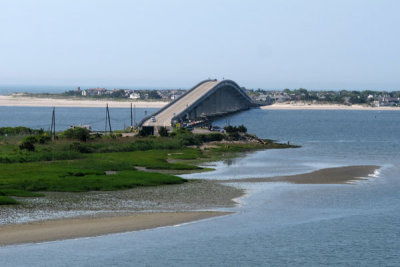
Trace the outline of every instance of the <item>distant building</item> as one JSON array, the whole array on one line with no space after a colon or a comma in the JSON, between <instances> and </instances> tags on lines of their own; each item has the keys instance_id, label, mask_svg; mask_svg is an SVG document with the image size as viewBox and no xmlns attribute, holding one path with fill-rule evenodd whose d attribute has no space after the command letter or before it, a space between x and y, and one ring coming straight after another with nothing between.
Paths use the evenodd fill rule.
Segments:
<instances>
[{"instance_id":1,"label":"distant building","mask_svg":"<svg viewBox=\"0 0 400 267\"><path fill-rule=\"evenodd\" d=\"M104 88L91 88L89 89L83 90L82 92L82 96L94 96L98 95L96 96L104 95L106 94L108 90Z\"/></svg>"},{"instance_id":2,"label":"distant building","mask_svg":"<svg viewBox=\"0 0 400 267\"><path fill-rule=\"evenodd\" d=\"M274 98L275 102L279 103L283 103L289 101L290 101L290 97L286 95L278 95L274 96Z\"/></svg>"},{"instance_id":3,"label":"distant building","mask_svg":"<svg viewBox=\"0 0 400 267\"><path fill-rule=\"evenodd\" d=\"M91 131L91 129L92 129L90 125L71 125L70 128L72 129L79 128L83 128L88 130Z\"/></svg>"},{"instance_id":4,"label":"distant building","mask_svg":"<svg viewBox=\"0 0 400 267\"><path fill-rule=\"evenodd\" d=\"M129 95L129 98L132 99L137 100L135 99L140 99L140 94L136 93L133 93Z\"/></svg>"}]
</instances>

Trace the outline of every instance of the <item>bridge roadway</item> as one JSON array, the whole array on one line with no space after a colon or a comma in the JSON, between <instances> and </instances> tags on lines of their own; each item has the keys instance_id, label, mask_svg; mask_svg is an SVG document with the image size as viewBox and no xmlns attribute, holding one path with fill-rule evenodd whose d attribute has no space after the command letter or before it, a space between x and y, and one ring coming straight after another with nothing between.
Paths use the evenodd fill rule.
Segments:
<instances>
[{"instance_id":1,"label":"bridge roadway","mask_svg":"<svg viewBox=\"0 0 400 267\"><path fill-rule=\"evenodd\" d=\"M161 111L161 112L155 115L155 122L150 118L145 121L141 126L159 126L170 127L171 125L172 118L182 112L207 93L220 82L213 80L212 81L208 81L201 84L186 94L177 99L174 104Z\"/></svg>"}]
</instances>

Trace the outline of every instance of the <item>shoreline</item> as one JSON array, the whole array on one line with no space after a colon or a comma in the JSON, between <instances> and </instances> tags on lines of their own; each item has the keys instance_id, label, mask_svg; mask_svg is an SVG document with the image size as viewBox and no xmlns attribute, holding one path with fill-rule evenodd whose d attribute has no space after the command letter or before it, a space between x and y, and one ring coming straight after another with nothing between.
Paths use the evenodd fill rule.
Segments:
<instances>
[{"instance_id":1,"label":"shoreline","mask_svg":"<svg viewBox=\"0 0 400 267\"><path fill-rule=\"evenodd\" d=\"M130 213L129 215L94 218L75 218L39 221L28 223L0 226L0 246L14 245L19 244L34 243L70 239L75 238L92 237L109 234L129 232L176 225L216 217L233 214L229 212L205 211L196 211L192 212L165 212L143 213Z\"/></svg>"},{"instance_id":2,"label":"shoreline","mask_svg":"<svg viewBox=\"0 0 400 267\"><path fill-rule=\"evenodd\" d=\"M6 106L11 107L15 106L26 107L105 107L107 103L110 108L129 108L131 103L138 108L161 108L171 102L155 101L134 101L127 99L117 100L107 99L83 99L61 98L50 98L34 97L22 96L0 95L0 106ZM276 103L271 105L260 106L259 108L263 110L373 110L382 111L386 110L395 111L400 111L400 107L392 107L388 106L382 107L374 107L354 104L350 106L339 104L319 104L297 103Z\"/></svg>"},{"instance_id":3,"label":"shoreline","mask_svg":"<svg viewBox=\"0 0 400 267\"><path fill-rule=\"evenodd\" d=\"M245 195L245 191L225 184L232 183L284 182L298 184L351 184L357 181L372 178L376 178L379 173L380 166L372 165L358 165L320 169L312 172L294 175L257 178L222 180L198 180L187 184L154 188L138 188L124 191L102 192L70 193L47 193L45 203L53 202L50 212L61 211L65 208L57 207L57 203L69 206L68 202L75 203L79 199L89 206L97 206L97 210L86 214L73 216L35 219L31 221L0 224L0 246L61 240L75 238L91 237L109 234L136 231L174 225L201 220L209 218L232 214L235 212L203 211L198 210L222 207L231 207L238 203L234 200ZM119 206L107 213L101 213L108 207L98 202L99 198L111 200L117 196L123 201L130 200L129 207ZM135 202L134 197L148 203L136 211L130 206ZM36 211L44 211L50 207L38 205ZM22 212L27 216L24 212L35 207L27 205L27 210L21 209L18 213ZM178 192L186 192L185 196L179 196ZM149 200L156 202L148 206ZM215 190L214 194L209 192L211 188ZM116 201L113 205L119 205ZM170 203L161 203L170 201Z\"/></svg>"},{"instance_id":4,"label":"shoreline","mask_svg":"<svg viewBox=\"0 0 400 267\"><path fill-rule=\"evenodd\" d=\"M260 109L265 110L361 110L359 111L366 110L373 110L382 111L386 110L391 111L400 111L400 107L375 107L359 105L352 105L350 106L338 104L315 104L295 103L278 103L280 104L275 104L263 106L260 106Z\"/></svg>"},{"instance_id":5,"label":"shoreline","mask_svg":"<svg viewBox=\"0 0 400 267\"><path fill-rule=\"evenodd\" d=\"M224 182L249 182L253 183L262 182L284 182L296 184L352 184L356 181L364 180L376 177L379 172L380 166L372 165L354 165L352 166L348 166L328 168L319 169L311 172L293 175L258 178L237 179L225 180L221 180Z\"/></svg>"},{"instance_id":6,"label":"shoreline","mask_svg":"<svg viewBox=\"0 0 400 267\"><path fill-rule=\"evenodd\" d=\"M28 198L20 197L15 197L16 200L20 202L20 205L1 205L0 227L7 225L30 223L37 221L53 220L86 217L102 217L128 214L131 213L162 212L199 211L207 211L222 208L231 208L239 203L233 200L244 195L245 191L241 189L207 180L193 180L182 184L164 185L153 187L138 187L126 190L106 191L70 192L42 192L46 195L42 197L32 197Z\"/></svg>"},{"instance_id":7,"label":"shoreline","mask_svg":"<svg viewBox=\"0 0 400 267\"><path fill-rule=\"evenodd\" d=\"M163 107L170 102L156 101L129 101L128 99L125 101L110 100L98 99L100 100L90 99L87 100L83 99L75 99L59 98L43 98L20 96L14 96L0 95L0 106L41 107L105 107L107 103L110 108L130 108L131 102L137 108L159 108Z\"/></svg>"}]
</instances>

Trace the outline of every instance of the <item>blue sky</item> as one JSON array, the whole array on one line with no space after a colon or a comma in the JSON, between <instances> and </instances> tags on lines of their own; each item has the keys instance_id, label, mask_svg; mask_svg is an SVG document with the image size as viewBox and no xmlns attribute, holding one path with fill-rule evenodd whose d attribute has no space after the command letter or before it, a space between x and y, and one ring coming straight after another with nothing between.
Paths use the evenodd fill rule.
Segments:
<instances>
[{"instance_id":1,"label":"blue sky","mask_svg":"<svg viewBox=\"0 0 400 267\"><path fill-rule=\"evenodd\" d=\"M292 88L325 89L361 89L400 90L399 72L400 68L399 42L400 38L400 1L336 0L304 1L251 1L209 1L205 0L167 1L99 0L37 1L0 0L0 85L48 85L71 86L144 87L187 88L206 78L229 78L248 88L262 88L275 89Z\"/></svg>"}]
</instances>

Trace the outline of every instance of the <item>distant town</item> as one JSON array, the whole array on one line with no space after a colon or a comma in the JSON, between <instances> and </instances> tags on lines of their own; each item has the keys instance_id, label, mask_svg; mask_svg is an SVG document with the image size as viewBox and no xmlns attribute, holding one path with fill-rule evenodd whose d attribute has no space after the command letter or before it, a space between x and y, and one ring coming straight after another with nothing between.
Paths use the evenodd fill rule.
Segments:
<instances>
[{"instance_id":1,"label":"distant town","mask_svg":"<svg viewBox=\"0 0 400 267\"><path fill-rule=\"evenodd\" d=\"M334 91L322 91L308 90L303 88L292 90L291 89L277 90L249 89L243 88L254 101L261 105L270 105L276 103L298 103L321 104L339 104L348 105L359 104L377 107L386 106L400 106L400 91L391 91L393 92L364 90L365 91L350 91L346 90ZM82 89L78 86L76 90L67 91L61 94L27 94L33 96L68 97L91 98L100 99L104 98L123 99L141 101L172 101L183 95L188 90L182 89L148 89L144 90L140 89L135 90L131 89L117 89L95 88Z\"/></svg>"},{"instance_id":2,"label":"distant town","mask_svg":"<svg viewBox=\"0 0 400 267\"><path fill-rule=\"evenodd\" d=\"M101 98L122 98L136 100L158 100L169 101L174 100L184 94L188 90L178 89L173 89L151 90L143 90L121 89L116 89L96 88L82 89L79 87L76 88L78 89L65 92L63 95L70 96L82 97Z\"/></svg>"},{"instance_id":3,"label":"distant town","mask_svg":"<svg viewBox=\"0 0 400 267\"><path fill-rule=\"evenodd\" d=\"M348 105L359 104L377 107L386 106L400 106L400 91L393 91L391 92L366 90L362 91L350 91L346 90L334 91L313 91L301 88L295 90L285 89L282 91L275 91L258 89L256 90L245 90L253 100L257 102L267 104L265 105L276 103L295 103L297 102L321 104L341 104Z\"/></svg>"}]
</instances>

